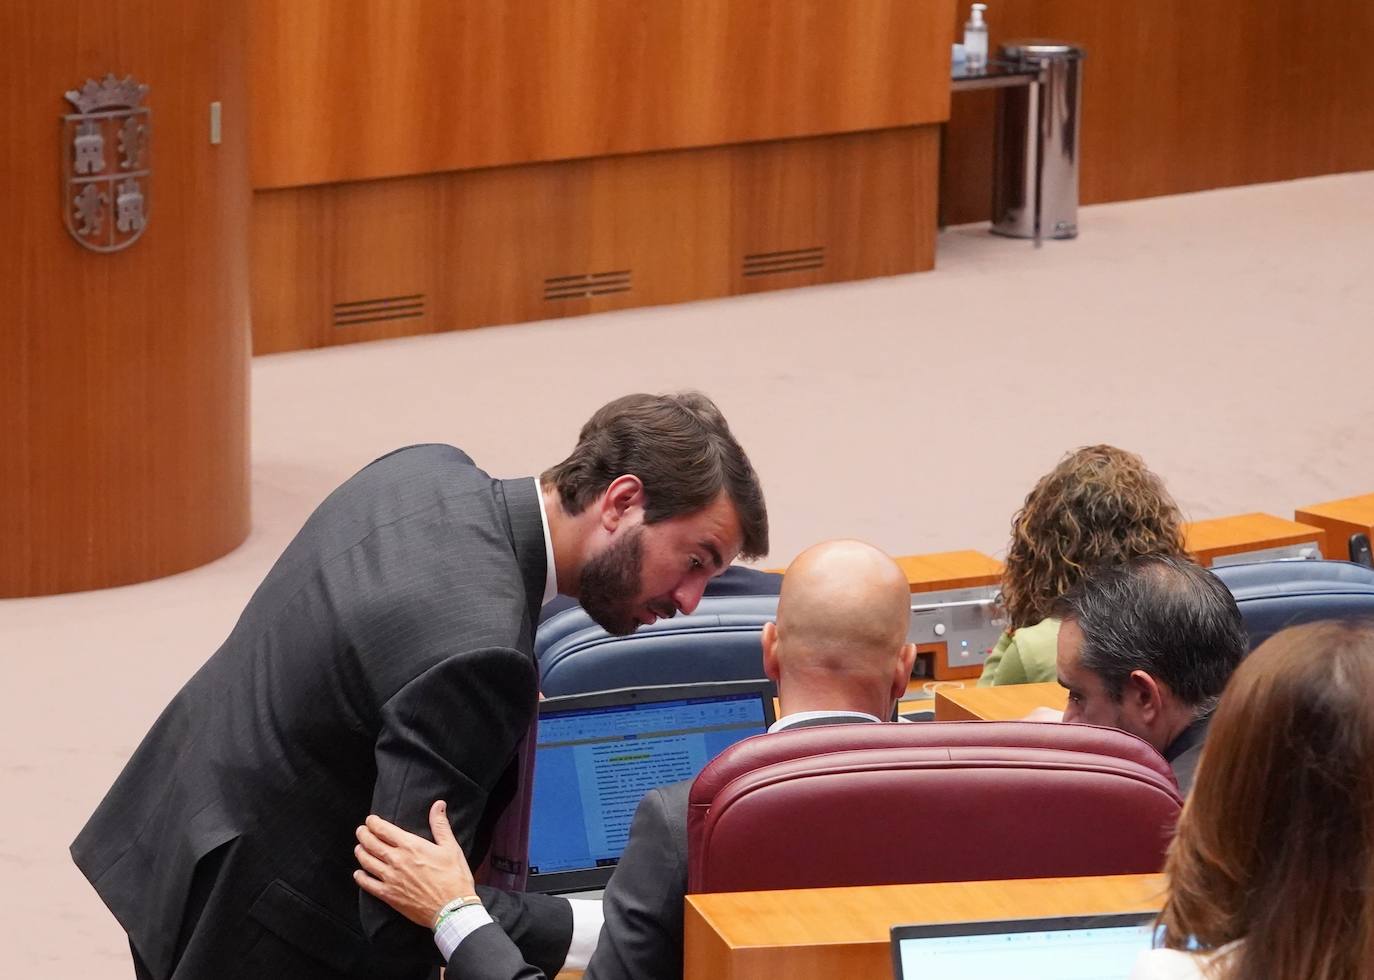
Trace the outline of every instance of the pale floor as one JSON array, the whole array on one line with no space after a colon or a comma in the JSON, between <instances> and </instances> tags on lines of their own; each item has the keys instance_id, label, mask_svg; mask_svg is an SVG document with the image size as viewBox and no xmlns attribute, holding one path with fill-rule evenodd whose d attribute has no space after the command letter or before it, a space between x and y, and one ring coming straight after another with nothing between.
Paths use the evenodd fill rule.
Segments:
<instances>
[{"instance_id":1,"label":"pale floor","mask_svg":"<svg viewBox=\"0 0 1374 980\"><path fill-rule=\"evenodd\" d=\"M496 475L532 474L567 452L584 417L608 398L630 390L704 389L719 401L762 475L770 504L776 565L819 538L857 535L899 555L970 547L1000 554L1011 515L1035 480L1070 447L1104 440L1137 451L1163 475L1190 519L1261 509L1289 517L1295 506L1373 491L1374 172L1083 209L1081 239L1035 249L970 226L943 233L935 273L264 358L253 362L253 533L239 550L204 568L144 585L61 597L0 601L0 660L6 694L0 714L0 955L6 977L131 977L123 934L70 862L65 849L163 704L222 640L253 587L316 502L350 473L389 448L422 441L455 442Z\"/></svg>"}]
</instances>

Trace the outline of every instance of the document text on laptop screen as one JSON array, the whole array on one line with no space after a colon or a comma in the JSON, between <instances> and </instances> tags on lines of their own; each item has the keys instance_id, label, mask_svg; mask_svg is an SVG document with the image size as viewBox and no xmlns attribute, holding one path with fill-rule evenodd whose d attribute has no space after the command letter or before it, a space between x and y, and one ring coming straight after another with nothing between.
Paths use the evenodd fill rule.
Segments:
<instances>
[{"instance_id":1,"label":"document text on laptop screen","mask_svg":"<svg viewBox=\"0 0 1374 980\"><path fill-rule=\"evenodd\" d=\"M635 809L647 790L694 776L720 751L746 737L762 733L767 727L760 695L749 693L540 713L531 814L529 866L532 875L614 865L623 851Z\"/></svg>"},{"instance_id":2,"label":"document text on laptop screen","mask_svg":"<svg viewBox=\"0 0 1374 980\"><path fill-rule=\"evenodd\" d=\"M994 933L898 939L903 978L926 980L1003 980L1012 976L1024 980L1127 980L1140 953L1152 945L1153 925L1148 923L1122 926Z\"/></svg>"}]
</instances>

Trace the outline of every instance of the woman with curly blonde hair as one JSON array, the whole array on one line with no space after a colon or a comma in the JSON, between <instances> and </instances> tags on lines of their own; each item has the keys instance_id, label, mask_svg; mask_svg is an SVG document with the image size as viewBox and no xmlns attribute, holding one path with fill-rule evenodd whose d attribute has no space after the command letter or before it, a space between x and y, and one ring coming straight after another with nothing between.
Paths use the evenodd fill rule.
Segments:
<instances>
[{"instance_id":1,"label":"woman with curly blonde hair","mask_svg":"<svg viewBox=\"0 0 1374 980\"><path fill-rule=\"evenodd\" d=\"M1055 681L1059 621L1048 615L1054 602L1094 567L1123 563L1135 557L1157 554L1184 556L1182 515L1161 481L1137 455L1108 445L1093 445L1073 451L1035 485L1014 518L1001 586L1001 599L1008 618L1007 628L986 661L980 686Z\"/></svg>"},{"instance_id":2,"label":"woman with curly blonde hair","mask_svg":"<svg viewBox=\"0 0 1374 980\"><path fill-rule=\"evenodd\" d=\"M1374 974L1374 696L1374 623L1324 621L1291 628L1275 634L1247 657L1231 677L1214 716L1191 793L1166 862L1167 896L1160 918L1164 948L1142 955L1132 980L1365 980Z\"/></svg>"}]
</instances>

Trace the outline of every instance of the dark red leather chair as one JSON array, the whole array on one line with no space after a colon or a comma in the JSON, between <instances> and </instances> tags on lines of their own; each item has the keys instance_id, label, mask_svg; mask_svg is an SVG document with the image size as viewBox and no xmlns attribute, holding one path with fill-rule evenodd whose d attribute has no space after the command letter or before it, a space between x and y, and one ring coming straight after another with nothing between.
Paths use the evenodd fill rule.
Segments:
<instances>
[{"instance_id":1,"label":"dark red leather chair","mask_svg":"<svg viewBox=\"0 0 1374 980\"><path fill-rule=\"evenodd\" d=\"M689 893L1159 872L1182 804L1170 767L1146 742L1120 731L1089 726L1023 722L956 722L946 723L826 726L754 737L730 747L704 769L691 788L688 817Z\"/></svg>"}]
</instances>

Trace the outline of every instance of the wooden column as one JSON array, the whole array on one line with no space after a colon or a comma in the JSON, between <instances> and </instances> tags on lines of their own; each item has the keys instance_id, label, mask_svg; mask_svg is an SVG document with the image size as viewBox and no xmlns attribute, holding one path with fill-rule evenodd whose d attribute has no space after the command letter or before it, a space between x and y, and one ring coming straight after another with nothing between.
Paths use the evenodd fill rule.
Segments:
<instances>
[{"instance_id":1,"label":"wooden column","mask_svg":"<svg viewBox=\"0 0 1374 980\"><path fill-rule=\"evenodd\" d=\"M8 305L0 332L0 597L40 595L133 583L198 566L235 548L248 532L247 378L249 346L247 250L250 195L246 147L245 5L204 0L9 0L0 7L0 31L8 42L0 67L0 118L6 120L0 150L6 225L0 244L0 282ZM63 224L68 201L63 154L72 154L71 133L64 135L63 116L78 111L63 94L109 74L148 85L143 104L151 110L145 230L127 249L102 253L83 248ZM113 168L124 162L116 131L108 130L103 152ZM222 103L222 143L210 144L210 102Z\"/></svg>"}]
</instances>

